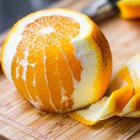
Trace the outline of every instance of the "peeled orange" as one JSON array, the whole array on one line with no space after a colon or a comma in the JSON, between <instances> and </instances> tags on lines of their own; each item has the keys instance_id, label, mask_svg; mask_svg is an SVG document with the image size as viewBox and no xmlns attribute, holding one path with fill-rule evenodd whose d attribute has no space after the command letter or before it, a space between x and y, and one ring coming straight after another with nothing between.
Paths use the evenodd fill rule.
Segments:
<instances>
[{"instance_id":1,"label":"peeled orange","mask_svg":"<svg viewBox=\"0 0 140 140\"><path fill-rule=\"evenodd\" d=\"M86 16L78 12L73 11L64 9L48 9L30 14L17 22L13 27L9 33L6 39L2 48L2 67L5 73L8 78L15 86L20 94L28 100L35 106L40 109L47 111L56 112L66 112L71 111L77 109L83 108L99 100L105 93L108 86L112 70L112 61L110 49L108 43L105 38L103 34L94 22Z\"/></svg>"}]
</instances>

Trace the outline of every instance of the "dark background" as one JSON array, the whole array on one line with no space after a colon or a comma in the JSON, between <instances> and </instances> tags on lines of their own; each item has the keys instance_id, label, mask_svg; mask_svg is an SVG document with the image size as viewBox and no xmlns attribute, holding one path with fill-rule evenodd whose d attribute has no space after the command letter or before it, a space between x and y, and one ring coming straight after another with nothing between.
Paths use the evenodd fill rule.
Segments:
<instances>
[{"instance_id":1,"label":"dark background","mask_svg":"<svg viewBox=\"0 0 140 140\"><path fill-rule=\"evenodd\" d=\"M1 33L12 26L16 21L29 13L34 11L49 7L49 6L55 2L59 1L57 0L0 0L0 33Z\"/></svg>"}]
</instances>

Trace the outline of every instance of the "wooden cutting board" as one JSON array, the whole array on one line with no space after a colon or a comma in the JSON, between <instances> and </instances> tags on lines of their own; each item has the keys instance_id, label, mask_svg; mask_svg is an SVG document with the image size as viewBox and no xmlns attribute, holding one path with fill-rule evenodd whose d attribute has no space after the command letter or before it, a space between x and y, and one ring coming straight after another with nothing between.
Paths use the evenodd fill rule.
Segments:
<instances>
[{"instance_id":1,"label":"wooden cutting board","mask_svg":"<svg viewBox=\"0 0 140 140\"><path fill-rule=\"evenodd\" d=\"M56 114L44 113L38 110L25 100L16 92L15 88L11 85L2 72L0 68L0 133L1 135L13 140L32 140L36 139L43 140L77 140L110 139L117 139L121 140L130 139L140 139L140 119L128 118L124 118L114 117L110 119L101 122L93 126L86 126L70 118L65 114ZM102 29L108 40L111 48L113 59L113 64L114 64L113 68L114 72L119 68L129 59L140 51L140 20L126 20L121 19L118 15L118 17L114 17L100 23L99 25ZM83 3L83 5L88 1L82 1L77 0L77 3L74 2L74 0L67 0L60 3L54 6L59 7L68 7L72 9L78 9ZM2 139L0 135L0 140Z\"/></svg>"}]
</instances>

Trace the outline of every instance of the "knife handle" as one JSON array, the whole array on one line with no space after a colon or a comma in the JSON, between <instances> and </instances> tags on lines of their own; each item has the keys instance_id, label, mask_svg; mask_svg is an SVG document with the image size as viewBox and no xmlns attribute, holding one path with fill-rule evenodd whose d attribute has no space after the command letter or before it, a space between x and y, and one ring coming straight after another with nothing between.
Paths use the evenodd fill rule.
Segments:
<instances>
[{"instance_id":1,"label":"knife handle","mask_svg":"<svg viewBox=\"0 0 140 140\"><path fill-rule=\"evenodd\" d=\"M118 0L107 0L112 4L113 8L117 8L118 9L116 4Z\"/></svg>"}]
</instances>

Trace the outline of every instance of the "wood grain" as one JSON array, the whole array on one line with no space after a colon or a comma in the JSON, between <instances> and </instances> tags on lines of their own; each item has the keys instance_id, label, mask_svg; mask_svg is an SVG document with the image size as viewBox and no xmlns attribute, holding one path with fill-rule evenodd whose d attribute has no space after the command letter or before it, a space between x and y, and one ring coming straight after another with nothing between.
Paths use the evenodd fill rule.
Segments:
<instances>
[{"instance_id":1,"label":"wood grain","mask_svg":"<svg viewBox=\"0 0 140 140\"><path fill-rule=\"evenodd\" d=\"M32 140L36 139L43 140L79 140L108 139L106 140L115 139L121 140L132 139L140 139L140 119L128 118L124 118L114 117L107 120L101 122L96 125L90 127L82 124L70 118L65 114L55 114L45 113L38 110L25 100L17 93L15 89L9 82L5 77L1 71L0 73L0 133L10 139L15 140ZM119 17L114 17L100 23L99 24L107 38L109 42L111 48L113 59L113 65L114 63L113 70L114 72L120 67L129 59L140 51L140 20L135 20L127 21L122 19L118 16ZM63 3L59 3L56 7L68 7L72 9L78 9L79 3L75 4L75 2L71 0L67 0L69 1Z\"/></svg>"}]
</instances>

